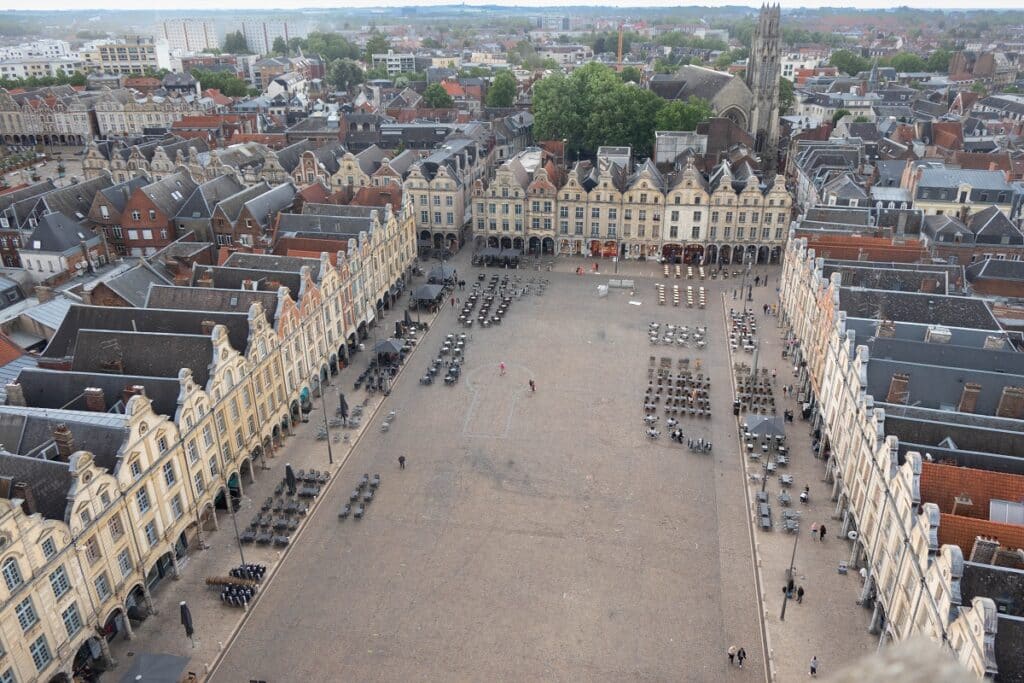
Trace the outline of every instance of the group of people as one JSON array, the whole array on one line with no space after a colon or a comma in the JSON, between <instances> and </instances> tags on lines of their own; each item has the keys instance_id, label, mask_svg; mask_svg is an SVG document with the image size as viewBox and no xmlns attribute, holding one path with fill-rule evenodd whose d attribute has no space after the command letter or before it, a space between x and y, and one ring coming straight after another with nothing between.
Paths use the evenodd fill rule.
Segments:
<instances>
[{"instance_id":1,"label":"group of people","mask_svg":"<svg viewBox=\"0 0 1024 683\"><path fill-rule=\"evenodd\" d=\"M743 668L744 661L747 657L747 653L743 647L738 647L731 644L727 651L727 655L729 660L730 665L734 665L738 664L739 668ZM809 675L816 678L819 666L819 662L816 656L812 656L809 666Z\"/></svg>"}]
</instances>

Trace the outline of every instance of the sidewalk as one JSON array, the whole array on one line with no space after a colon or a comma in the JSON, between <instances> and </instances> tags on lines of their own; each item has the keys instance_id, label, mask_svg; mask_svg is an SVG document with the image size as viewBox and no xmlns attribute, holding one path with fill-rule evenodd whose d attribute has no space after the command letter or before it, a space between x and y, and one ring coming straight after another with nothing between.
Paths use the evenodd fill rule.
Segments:
<instances>
[{"instance_id":1,"label":"sidewalk","mask_svg":"<svg viewBox=\"0 0 1024 683\"><path fill-rule=\"evenodd\" d=\"M867 632L868 612L856 604L860 589L859 575L854 569L844 576L837 572L839 562L850 558L850 543L837 537L841 524L832 517L836 505L830 500L831 486L824 482L824 464L813 456L809 422L802 420L796 401L783 395L782 385L794 383L792 364L781 356L782 339L777 317L763 315L763 305L777 303L776 285L780 270L775 267L769 269L769 286L753 287L753 301L746 304L757 316L759 347L758 365L777 373L774 391L778 415L788 408L794 412L794 422L786 424L786 438L791 456L789 465L768 476L765 489L769 496L774 529L763 532L755 523L753 507L750 512L763 591L763 615L770 645L770 657L775 681L790 681L808 677L811 656L818 657L820 672L825 675L875 649L878 640ZM793 474L795 481L789 489L794 501L790 507L801 512L800 531L794 534L786 533L781 525L785 508L778 502L777 495L781 489L778 474ZM786 572L795 553L793 582L806 590L802 604L793 599L787 602L784 621L781 616ZM763 475L762 463L742 455L748 474ZM811 537L811 526L816 523L827 528L824 542ZM762 484L748 479L749 499L755 501ZM805 485L810 487L810 503L801 505L798 497ZM740 352L734 361L752 363L752 355ZM739 308L743 302L727 297L726 307Z\"/></svg>"},{"instance_id":2,"label":"sidewalk","mask_svg":"<svg viewBox=\"0 0 1024 683\"><path fill-rule=\"evenodd\" d=\"M203 679L243 622L247 610L222 604L219 597L220 588L205 585L206 577L224 575L243 562L267 565L267 572L261 587L268 585L314 514L320 513L320 503L327 497L327 487L312 501L309 509L286 549L247 543L239 548L229 512L218 511L218 530L204 533L207 549L194 551L178 562L182 571L178 579L166 578L153 589L153 602L157 612L133 628L134 638L130 640L119 638L110 643L111 654L119 665L104 675L104 680L114 680L131 666L132 657L137 653L167 653L191 658L187 669ZM368 397L363 390L353 392L352 383L369 358L369 351L355 356L355 363L331 378L324 398L314 400L308 423L299 423L294 432L266 463L267 469L255 468L255 482L243 481L243 497L236 518L239 532L243 531L284 476L285 465L290 463L295 470L312 468L332 473L327 486L333 486L349 455L366 433L380 428L378 410L386 398L380 393ZM349 439L330 443L334 465L328 463L328 442L314 439L323 422L323 400L329 400L328 416L333 418L333 401L339 389L346 392L350 407L368 398L360 428L347 430L333 428L330 433L344 433ZM406 302L403 298L379 320L378 335L390 336L394 323L403 319ZM194 642L189 641L180 622L179 602L188 602L193 617L195 633ZM445 306L428 321L431 332L440 317L449 312ZM421 335L413 353L418 353L426 335ZM408 358L401 371L409 366ZM334 514L329 510L321 514Z\"/></svg>"}]
</instances>

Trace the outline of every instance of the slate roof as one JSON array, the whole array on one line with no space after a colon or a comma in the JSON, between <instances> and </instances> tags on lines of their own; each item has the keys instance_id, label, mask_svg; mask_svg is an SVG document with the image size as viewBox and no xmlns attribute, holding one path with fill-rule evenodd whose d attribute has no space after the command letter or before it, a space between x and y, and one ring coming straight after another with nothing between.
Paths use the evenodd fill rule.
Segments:
<instances>
[{"instance_id":1,"label":"slate roof","mask_svg":"<svg viewBox=\"0 0 1024 683\"><path fill-rule=\"evenodd\" d=\"M135 375L77 372L33 367L22 371L17 378L27 405L40 408L52 408L84 411L88 410L84 394L85 388L99 388L103 390L106 412L124 413L123 393L127 386L140 385L145 386L145 396L152 401L154 411L173 419L177 409L177 403L181 385L177 378L163 378Z\"/></svg>"},{"instance_id":2,"label":"slate roof","mask_svg":"<svg viewBox=\"0 0 1024 683\"><path fill-rule=\"evenodd\" d=\"M979 242L996 243L1002 243L1002 238L1009 238L1009 243L1020 244L1024 239L1019 231L1005 214L995 206L991 206L970 216L967 225L968 229L975 234Z\"/></svg>"},{"instance_id":3,"label":"slate roof","mask_svg":"<svg viewBox=\"0 0 1024 683\"><path fill-rule=\"evenodd\" d=\"M824 278L830 278L833 273L840 272L842 286L859 287L880 290L914 292L920 291L923 283L928 282L935 285L933 291L939 294L947 294L947 273L940 270L930 271L922 269L882 268L873 267L874 264L859 266L846 263L826 262L822 270Z\"/></svg>"},{"instance_id":4,"label":"slate roof","mask_svg":"<svg viewBox=\"0 0 1024 683\"><path fill-rule=\"evenodd\" d=\"M276 152L277 160L285 171L290 174L298 164L302 153L306 151L310 151L314 149L313 143L308 139L303 139Z\"/></svg>"},{"instance_id":5,"label":"slate roof","mask_svg":"<svg viewBox=\"0 0 1024 683\"><path fill-rule=\"evenodd\" d=\"M172 217L177 215L181 207L195 190L197 186L188 173L178 172L167 176L160 180L145 186L140 190L167 216Z\"/></svg>"},{"instance_id":6,"label":"slate roof","mask_svg":"<svg viewBox=\"0 0 1024 683\"><path fill-rule=\"evenodd\" d=\"M252 303L259 302L262 306L268 321L274 324L278 303L278 292L235 289L223 289L200 287L178 287L158 285L150 288L146 304L146 308L161 309L171 309L200 312L215 311L230 313L243 313L247 314Z\"/></svg>"},{"instance_id":7,"label":"slate roof","mask_svg":"<svg viewBox=\"0 0 1024 683\"><path fill-rule=\"evenodd\" d=\"M22 249L31 252L66 254L80 249L82 241L89 245L100 244L101 238L89 229L78 222L60 213L50 213L41 217Z\"/></svg>"},{"instance_id":8,"label":"slate roof","mask_svg":"<svg viewBox=\"0 0 1024 683\"><path fill-rule=\"evenodd\" d=\"M76 305L71 307L62 324L45 349L43 357L59 359L74 356L77 362L82 331L95 331L157 333L210 336L202 331L202 323L208 320L226 327L229 340L233 348L244 353L247 347L249 332L247 309L234 313L197 310L163 310L152 308L138 308ZM143 369L132 372L125 369L128 374L150 374Z\"/></svg>"},{"instance_id":9,"label":"slate roof","mask_svg":"<svg viewBox=\"0 0 1024 683\"><path fill-rule=\"evenodd\" d=\"M290 207L294 202L297 190L293 184L289 182L272 188L245 201L244 206L263 229L269 228L278 213Z\"/></svg>"},{"instance_id":10,"label":"slate roof","mask_svg":"<svg viewBox=\"0 0 1024 683\"><path fill-rule=\"evenodd\" d=\"M254 283L261 290L277 292L277 287L267 290L271 283L276 282L278 285L288 287L291 298L297 300L301 286L301 279L298 273L275 271L268 271L220 266L205 266L194 265L192 279L192 286L196 286L197 282L207 274L213 277L213 288L224 289L241 289L244 282L248 280Z\"/></svg>"},{"instance_id":11,"label":"slate roof","mask_svg":"<svg viewBox=\"0 0 1024 683\"><path fill-rule=\"evenodd\" d=\"M966 184L977 190L1011 191L1012 187L1007 183L1003 172L994 171L946 168L924 167L921 172L921 177L918 183L918 188L955 188L962 184Z\"/></svg>"},{"instance_id":12,"label":"slate roof","mask_svg":"<svg viewBox=\"0 0 1024 683\"><path fill-rule=\"evenodd\" d=\"M130 332L124 331L83 329L78 331L77 340L71 370L86 372L155 376L160 377L177 377L182 368L192 369L194 381L201 386L207 385L213 354L213 346L210 336L173 333Z\"/></svg>"},{"instance_id":13,"label":"slate roof","mask_svg":"<svg viewBox=\"0 0 1024 683\"><path fill-rule=\"evenodd\" d=\"M851 317L913 322L990 330L997 330L1001 328L983 301L971 298L920 293L897 292L869 289L841 287L839 308Z\"/></svg>"},{"instance_id":14,"label":"slate roof","mask_svg":"<svg viewBox=\"0 0 1024 683\"><path fill-rule=\"evenodd\" d=\"M252 186L245 187L230 195L220 200L215 208L220 210L226 217L229 221L233 222L237 220L243 208L248 201L270 190L271 186L264 180Z\"/></svg>"},{"instance_id":15,"label":"slate roof","mask_svg":"<svg viewBox=\"0 0 1024 683\"><path fill-rule=\"evenodd\" d=\"M973 263L966 268L966 276L969 282L974 282L985 279L1008 280L1014 281L1019 283L1024 282L1024 261L987 258Z\"/></svg>"},{"instance_id":16,"label":"slate roof","mask_svg":"<svg viewBox=\"0 0 1024 683\"><path fill-rule=\"evenodd\" d=\"M235 252L222 265L226 266L250 269L299 273L302 267L306 266L310 268L311 274L314 280L319 280L320 261L316 259L265 254L253 254L241 252Z\"/></svg>"},{"instance_id":17,"label":"slate roof","mask_svg":"<svg viewBox=\"0 0 1024 683\"><path fill-rule=\"evenodd\" d=\"M650 81L650 89L662 97L669 99L686 99L692 96L711 101L734 77L729 74L711 69L692 65L687 65L682 67L673 74L668 75L656 74Z\"/></svg>"},{"instance_id":18,"label":"slate roof","mask_svg":"<svg viewBox=\"0 0 1024 683\"><path fill-rule=\"evenodd\" d=\"M354 156L361 170L368 175L373 173L380 165L382 160L389 155L387 152L376 145L372 145Z\"/></svg>"},{"instance_id":19,"label":"slate roof","mask_svg":"<svg viewBox=\"0 0 1024 683\"><path fill-rule=\"evenodd\" d=\"M55 186L52 180L46 180L0 194L0 213L17 202L32 198L53 190Z\"/></svg>"},{"instance_id":20,"label":"slate roof","mask_svg":"<svg viewBox=\"0 0 1024 683\"><path fill-rule=\"evenodd\" d=\"M171 284L171 282L147 262L143 262L118 276L106 280L104 284L132 306L140 308L145 306L145 302L150 286L162 284Z\"/></svg>"},{"instance_id":21,"label":"slate roof","mask_svg":"<svg viewBox=\"0 0 1024 683\"><path fill-rule=\"evenodd\" d=\"M100 190L100 192L111 206L119 213L123 211L129 198L135 190L146 185L151 181L145 175L139 175L128 180Z\"/></svg>"},{"instance_id":22,"label":"slate roof","mask_svg":"<svg viewBox=\"0 0 1024 683\"><path fill-rule=\"evenodd\" d=\"M64 521L68 504L67 496L72 484L69 467L67 463L0 452L0 477L9 477L15 482L23 482L30 485L38 512L47 519ZM13 433L15 428L24 424L24 419L19 416L10 416L2 415L0 419L0 432ZM8 450L18 450L5 444L4 448Z\"/></svg>"},{"instance_id":23,"label":"slate roof","mask_svg":"<svg viewBox=\"0 0 1024 683\"><path fill-rule=\"evenodd\" d=\"M225 174L198 185L185 202L179 209L175 218L190 219L208 218L212 216L216 204L228 197L237 193L243 189L243 185L232 175Z\"/></svg>"},{"instance_id":24,"label":"slate roof","mask_svg":"<svg viewBox=\"0 0 1024 683\"><path fill-rule=\"evenodd\" d=\"M96 193L102 189L112 186L113 182L109 175L105 174L96 178L53 190L46 193L18 201L11 206L10 210L19 225L23 225L30 214L34 211L38 213L53 212L63 213L78 220L84 220L88 213Z\"/></svg>"}]
</instances>

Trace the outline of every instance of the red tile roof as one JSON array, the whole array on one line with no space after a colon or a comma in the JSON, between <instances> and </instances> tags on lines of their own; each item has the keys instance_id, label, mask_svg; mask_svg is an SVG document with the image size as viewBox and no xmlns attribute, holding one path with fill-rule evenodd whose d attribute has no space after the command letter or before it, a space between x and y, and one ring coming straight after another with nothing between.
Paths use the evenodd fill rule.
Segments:
<instances>
[{"instance_id":1,"label":"red tile roof","mask_svg":"<svg viewBox=\"0 0 1024 683\"><path fill-rule=\"evenodd\" d=\"M922 462L920 489L922 502L936 503L943 513L952 514L955 496L964 495L970 498L972 502L971 506L957 505L956 515L987 520L989 516L989 504L992 499L1020 502L1024 501L1024 476L927 462Z\"/></svg>"},{"instance_id":2,"label":"red tile roof","mask_svg":"<svg viewBox=\"0 0 1024 683\"><path fill-rule=\"evenodd\" d=\"M975 541L978 536L996 539L1002 547L1012 549L1024 548L1024 526L993 522L958 515L942 514L938 533L939 544L959 545L965 557L969 557Z\"/></svg>"},{"instance_id":3,"label":"red tile roof","mask_svg":"<svg viewBox=\"0 0 1024 683\"><path fill-rule=\"evenodd\" d=\"M401 208L402 194L402 190L397 186L392 184L387 187L375 187L369 186L360 188L355 194L350 203L357 206L378 207L382 207L389 204L396 213Z\"/></svg>"}]
</instances>

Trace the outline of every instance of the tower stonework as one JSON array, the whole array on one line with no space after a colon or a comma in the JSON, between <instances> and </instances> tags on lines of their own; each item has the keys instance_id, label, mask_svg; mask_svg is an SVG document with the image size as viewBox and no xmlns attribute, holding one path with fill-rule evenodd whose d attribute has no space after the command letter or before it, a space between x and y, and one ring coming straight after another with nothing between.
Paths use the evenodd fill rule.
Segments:
<instances>
[{"instance_id":1,"label":"tower stonework","mask_svg":"<svg viewBox=\"0 0 1024 683\"><path fill-rule=\"evenodd\" d=\"M767 171L774 171L777 159L779 127L779 80L781 73L781 41L780 8L777 4L773 6L762 6L757 25L754 32L746 76L746 83L753 96L753 104L750 122L750 133L755 140L755 150L761 157L763 167Z\"/></svg>"}]
</instances>

